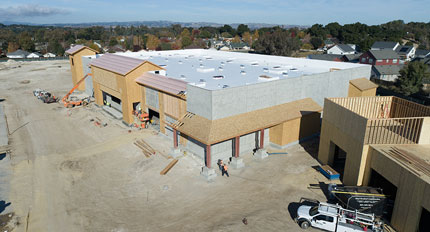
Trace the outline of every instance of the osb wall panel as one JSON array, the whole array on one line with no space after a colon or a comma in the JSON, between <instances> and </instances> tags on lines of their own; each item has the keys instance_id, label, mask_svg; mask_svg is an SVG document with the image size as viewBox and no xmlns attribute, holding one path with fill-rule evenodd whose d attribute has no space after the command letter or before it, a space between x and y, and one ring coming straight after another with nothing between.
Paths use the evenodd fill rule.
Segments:
<instances>
[{"instance_id":1,"label":"osb wall panel","mask_svg":"<svg viewBox=\"0 0 430 232\"><path fill-rule=\"evenodd\" d=\"M79 80L83 78L84 74L83 73L82 60L82 56L86 56L93 55L97 54L95 52L85 48L73 55L76 72L75 70L75 76L73 79L73 85L75 86ZM84 90L85 90L85 82L81 83L77 89L81 91Z\"/></svg>"},{"instance_id":2,"label":"osb wall panel","mask_svg":"<svg viewBox=\"0 0 430 232\"><path fill-rule=\"evenodd\" d=\"M296 141L307 137L317 133L320 131L320 113L312 113L299 118L294 119L283 123L274 127L270 128L270 142L274 143L278 145L283 146Z\"/></svg>"},{"instance_id":3,"label":"osb wall panel","mask_svg":"<svg viewBox=\"0 0 430 232\"><path fill-rule=\"evenodd\" d=\"M348 97L358 97L371 96L375 96L376 94L376 88L374 88L362 91L360 90L356 87L350 83L349 86L348 93Z\"/></svg>"},{"instance_id":4,"label":"osb wall panel","mask_svg":"<svg viewBox=\"0 0 430 232\"><path fill-rule=\"evenodd\" d=\"M167 94L164 93L163 95L165 96L163 97L164 103L164 109L165 113L175 118L175 119L179 119L183 114L182 108L183 110L184 106L183 105L185 101L177 97Z\"/></svg>"},{"instance_id":5,"label":"osb wall panel","mask_svg":"<svg viewBox=\"0 0 430 232\"><path fill-rule=\"evenodd\" d=\"M117 74L93 66L92 68L93 72L93 78L94 82L97 82L101 84L99 85L105 86L116 91L119 91L117 78Z\"/></svg>"}]
</instances>

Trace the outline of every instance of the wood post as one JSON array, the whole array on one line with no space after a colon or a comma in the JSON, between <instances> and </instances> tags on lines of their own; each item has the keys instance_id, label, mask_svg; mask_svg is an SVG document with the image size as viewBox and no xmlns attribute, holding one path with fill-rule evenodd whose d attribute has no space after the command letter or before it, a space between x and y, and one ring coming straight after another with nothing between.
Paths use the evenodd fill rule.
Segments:
<instances>
[{"instance_id":1,"label":"wood post","mask_svg":"<svg viewBox=\"0 0 430 232\"><path fill-rule=\"evenodd\" d=\"M260 143L260 149L263 149L264 147L264 129L261 129L260 132L260 141L259 139Z\"/></svg>"},{"instance_id":2,"label":"wood post","mask_svg":"<svg viewBox=\"0 0 430 232\"><path fill-rule=\"evenodd\" d=\"M238 136L239 137L235 137L234 143L235 149L234 157L237 158L239 157L240 147L240 137Z\"/></svg>"},{"instance_id":3,"label":"wood post","mask_svg":"<svg viewBox=\"0 0 430 232\"><path fill-rule=\"evenodd\" d=\"M211 168L211 145L206 145L206 167Z\"/></svg>"},{"instance_id":4,"label":"wood post","mask_svg":"<svg viewBox=\"0 0 430 232\"><path fill-rule=\"evenodd\" d=\"M173 136L174 148L176 149L178 146L178 139L177 130L175 129L173 129Z\"/></svg>"}]
</instances>

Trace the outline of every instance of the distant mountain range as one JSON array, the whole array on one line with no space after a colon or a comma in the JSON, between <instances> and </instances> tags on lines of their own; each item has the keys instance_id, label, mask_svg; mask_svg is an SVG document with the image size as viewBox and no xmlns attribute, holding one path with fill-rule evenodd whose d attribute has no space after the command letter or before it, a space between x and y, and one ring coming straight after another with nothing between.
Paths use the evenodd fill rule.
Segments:
<instances>
[{"instance_id":1,"label":"distant mountain range","mask_svg":"<svg viewBox=\"0 0 430 232\"><path fill-rule=\"evenodd\" d=\"M21 25L44 26L69 27L82 27L101 26L105 27L118 26L137 26L144 25L150 27L169 27L175 24L179 24L183 27L188 27L197 28L206 26L215 27L220 27L224 25L224 24L208 22L183 22L165 21L159 20L161 21L137 21L115 22L102 22L80 23L69 23L47 24L39 24L24 22L5 21L0 23L7 25L11 25L16 24ZM256 29L264 27L272 27L279 26L286 29L295 27L302 28L307 28L310 26L304 25L286 25L278 24L256 23L244 23L251 29ZM235 28L241 23L233 23L231 24L227 24Z\"/></svg>"}]
</instances>

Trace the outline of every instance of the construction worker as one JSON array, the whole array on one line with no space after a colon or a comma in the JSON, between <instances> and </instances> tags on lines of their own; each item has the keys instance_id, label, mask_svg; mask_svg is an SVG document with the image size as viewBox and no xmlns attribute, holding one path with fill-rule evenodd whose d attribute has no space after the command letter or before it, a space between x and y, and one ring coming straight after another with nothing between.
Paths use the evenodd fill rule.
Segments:
<instances>
[{"instance_id":1,"label":"construction worker","mask_svg":"<svg viewBox=\"0 0 430 232\"><path fill-rule=\"evenodd\" d=\"M224 163L222 171L222 175L223 177L225 173L227 176L228 177L229 177L228 170L228 166L229 165L225 164Z\"/></svg>"},{"instance_id":2,"label":"construction worker","mask_svg":"<svg viewBox=\"0 0 430 232\"><path fill-rule=\"evenodd\" d=\"M217 164L218 164L220 171L224 170L223 169L223 161L220 159L219 159Z\"/></svg>"}]
</instances>

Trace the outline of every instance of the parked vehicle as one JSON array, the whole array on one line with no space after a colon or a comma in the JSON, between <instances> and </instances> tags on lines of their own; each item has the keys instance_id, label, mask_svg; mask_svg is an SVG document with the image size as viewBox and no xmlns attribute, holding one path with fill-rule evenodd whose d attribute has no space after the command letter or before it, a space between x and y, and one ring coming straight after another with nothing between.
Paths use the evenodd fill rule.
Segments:
<instances>
[{"instance_id":1,"label":"parked vehicle","mask_svg":"<svg viewBox=\"0 0 430 232\"><path fill-rule=\"evenodd\" d=\"M39 89L37 89L33 91L34 96L35 96L39 99L45 103L53 103L58 101L58 98L57 98L49 92L45 90Z\"/></svg>"},{"instance_id":2,"label":"parked vehicle","mask_svg":"<svg viewBox=\"0 0 430 232\"><path fill-rule=\"evenodd\" d=\"M306 229L311 226L317 228L329 231L344 232L355 232L362 231L383 232L383 223L375 218L374 214L370 214L362 213L356 210L351 210L345 209L336 204L323 203L319 203L315 206L303 205L298 208L296 220L302 229Z\"/></svg>"}]
</instances>

